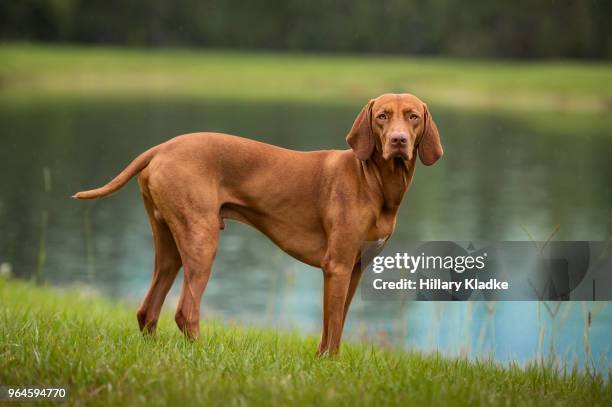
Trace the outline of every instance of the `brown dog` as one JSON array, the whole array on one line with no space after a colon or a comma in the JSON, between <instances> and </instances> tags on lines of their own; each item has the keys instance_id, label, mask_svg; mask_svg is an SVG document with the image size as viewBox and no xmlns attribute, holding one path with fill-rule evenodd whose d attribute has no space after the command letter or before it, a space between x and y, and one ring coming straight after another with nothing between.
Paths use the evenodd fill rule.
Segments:
<instances>
[{"instance_id":1,"label":"brown dog","mask_svg":"<svg viewBox=\"0 0 612 407\"><path fill-rule=\"evenodd\" d=\"M251 140L223 134L197 133L177 137L146 151L104 187L77 193L74 198L93 199L109 195L120 188L139 172L139 183L152 229L155 247L155 268L152 283L137 314L141 331L153 333L165 298L182 264L184 271L184 281L175 317L178 327L190 338L197 339L199 331L200 302L209 277L217 246L219 230L224 228L224 218L237 220L257 228L291 256L308 264L322 269L324 275L323 328L318 354L338 352L342 332L348 309L361 277L360 250L361 242L388 239L394 229L400 204L415 172L416 151L424 165L434 164L443 154L437 129L426 105L414 96L407 94L385 94L369 102L358 115L346 139L352 149L305 152L293 151Z\"/></svg>"}]
</instances>

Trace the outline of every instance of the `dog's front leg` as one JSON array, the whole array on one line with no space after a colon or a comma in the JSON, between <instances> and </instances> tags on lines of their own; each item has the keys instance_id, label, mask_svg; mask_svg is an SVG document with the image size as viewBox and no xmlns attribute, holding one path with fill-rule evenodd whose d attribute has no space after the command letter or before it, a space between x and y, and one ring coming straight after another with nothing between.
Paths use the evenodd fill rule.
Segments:
<instances>
[{"instance_id":1,"label":"dog's front leg","mask_svg":"<svg viewBox=\"0 0 612 407\"><path fill-rule=\"evenodd\" d=\"M362 263L358 262L354 265L350 280L349 287L345 304L344 308L343 321L343 327L344 327L349 309L350 305L358 287L362 274L361 264Z\"/></svg>"},{"instance_id":2,"label":"dog's front leg","mask_svg":"<svg viewBox=\"0 0 612 407\"><path fill-rule=\"evenodd\" d=\"M348 262L331 259L323 263L324 283L323 320L323 330L317 354L319 356L328 355L333 355L338 352L342 333L346 300L349 292L349 286L354 265L352 262Z\"/></svg>"}]
</instances>

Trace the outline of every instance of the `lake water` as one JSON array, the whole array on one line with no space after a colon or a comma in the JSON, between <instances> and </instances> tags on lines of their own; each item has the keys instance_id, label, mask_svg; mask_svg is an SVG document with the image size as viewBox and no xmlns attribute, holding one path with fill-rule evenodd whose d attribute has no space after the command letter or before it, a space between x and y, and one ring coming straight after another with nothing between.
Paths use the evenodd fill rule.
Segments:
<instances>
[{"instance_id":1,"label":"lake water","mask_svg":"<svg viewBox=\"0 0 612 407\"><path fill-rule=\"evenodd\" d=\"M0 106L0 262L9 263L17 277L39 276L54 285L74 285L110 296L139 302L148 287L152 273L153 253L148 223L135 180L115 196L96 202L78 202L69 198L74 192L103 185L144 149L182 133L206 130L237 134L294 149L345 148L344 137L362 105L324 106L277 103L261 104L227 101L190 101L155 99L82 99L1 100ZM440 131L446 154L433 168L418 165L414 182L404 201L394 238L405 240L513 240L546 239L559 224L558 240L605 240L612 236L612 119L574 114L517 114L467 111L430 106ZM597 369L606 374L612 357L612 305L601 303L540 304L531 302L467 303L365 303L357 295L347 325L346 338L454 355L491 356L503 362L514 360L525 362L542 353L548 354L552 343L557 358L585 363L585 332ZM321 272L289 258L258 232L240 224L227 222L202 308L204 317L316 333L320 330L322 286ZM178 279L164 307L175 306L180 285ZM592 324L587 325L589 310Z\"/></svg>"}]
</instances>

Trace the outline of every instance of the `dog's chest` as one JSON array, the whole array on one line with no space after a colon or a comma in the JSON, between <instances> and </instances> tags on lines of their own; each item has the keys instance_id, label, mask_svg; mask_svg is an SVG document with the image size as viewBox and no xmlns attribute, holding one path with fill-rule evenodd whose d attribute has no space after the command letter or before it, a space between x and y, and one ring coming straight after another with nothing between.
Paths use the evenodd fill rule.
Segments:
<instances>
[{"instance_id":1,"label":"dog's chest","mask_svg":"<svg viewBox=\"0 0 612 407\"><path fill-rule=\"evenodd\" d=\"M377 249L382 249L385 245L387 241L390 237L390 235L385 236L387 237L381 238L375 241L375 245Z\"/></svg>"},{"instance_id":2,"label":"dog's chest","mask_svg":"<svg viewBox=\"0 0 612 407\"><path fill-rule=\"evenodd\" d=\"M390 237L394 230L395 226L395 216L384 215L377 218L370 229L367 240L370 241L380 242L380 245L384 245L384 244Z\"/></svg>"}]
</instances>

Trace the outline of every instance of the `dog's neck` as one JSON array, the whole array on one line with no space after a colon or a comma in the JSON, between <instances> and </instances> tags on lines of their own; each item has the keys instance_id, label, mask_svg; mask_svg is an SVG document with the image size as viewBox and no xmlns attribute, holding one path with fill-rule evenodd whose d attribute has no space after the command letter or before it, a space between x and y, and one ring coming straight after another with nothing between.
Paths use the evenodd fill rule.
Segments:
<instances>
[{"instance_id":1,"label":"dog's neck","mask_svg":"<svg viewBox=\"0 0 612 407\"><path fill-rule=\"evenodd\" d=\"M414 173L416 161L416 151L411 160L404 160L398 157L385 160L379 152L375 150L370 159L362 163L367 183L371 191L380 198L380 202L382 209L390 210L396 212L399 208L400 204L412 181Z\"/></svg>"}]
</instances>

